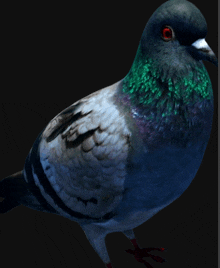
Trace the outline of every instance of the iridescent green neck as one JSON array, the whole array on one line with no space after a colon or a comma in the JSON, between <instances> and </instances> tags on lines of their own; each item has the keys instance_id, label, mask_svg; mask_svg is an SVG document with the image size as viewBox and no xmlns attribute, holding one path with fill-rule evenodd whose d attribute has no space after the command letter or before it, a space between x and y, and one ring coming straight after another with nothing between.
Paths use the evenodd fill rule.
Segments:
<instances>
[{"instance_id":1,"label":"iridescent green neck","mask_svg":"<svg viewBox=\"0 0 220 268\"><path fill-rule=\"evenodd\" d=\"M131 100L138 105L141 104L146 107L147 106L158 105L156 106L164 105L165 101L169 100L168 103L179 103L182 105L190 103L194 103L206 99L211 99L213 95L210 79L208 74L203 64L202 63L197 66L192 70L187 73L187 75L173 78L167 77L161 80L161 72L156 68L154 66L152 59L148 58L142 54L140 47L139 46L135 59L131 68L128 74L123 81L123 87L122 89L124 93L128 94Z\"/></svg>"}]
</instances>

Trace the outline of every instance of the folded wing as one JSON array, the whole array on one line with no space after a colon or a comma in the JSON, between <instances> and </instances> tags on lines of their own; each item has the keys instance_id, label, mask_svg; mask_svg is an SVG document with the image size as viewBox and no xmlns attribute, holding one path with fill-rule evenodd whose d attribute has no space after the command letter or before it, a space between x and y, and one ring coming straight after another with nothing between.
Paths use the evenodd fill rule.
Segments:
<instances>
[{"instance_id":1,"label":"folded wing","mask_svg":"<svg viewBox=\"0 0 220 268\"><path fill-rule=\"evenodd\" d=\"M93 94L70 106L54 118L48 125L43 132L39 141L38 150L39 157L43 172L48 180L49 185L43 186L44 181L37 176L39 168L35 168L35 182L39 186L40 190L52 207L56 209L61 215L66 216L70 215L75 220L101 220L109 218L113 216L113 212L123 197L124 187L124 182L126 175L126 163L129 150L129 146L130 132L126 126L124 117L113 103L114 88L110 87ZM44 190L50 186L54 190L52 195L50 190L46 191ZM60 205L59 199L67 209ZM60 199L55 198L55 195Z\"/></svg>"}]
</instances>

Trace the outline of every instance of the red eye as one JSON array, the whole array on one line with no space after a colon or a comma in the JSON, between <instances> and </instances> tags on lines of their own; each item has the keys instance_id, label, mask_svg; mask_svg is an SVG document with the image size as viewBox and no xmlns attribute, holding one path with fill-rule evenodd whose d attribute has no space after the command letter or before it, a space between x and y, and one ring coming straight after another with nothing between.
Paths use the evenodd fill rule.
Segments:
<instances>
[{"instance_id":1,"label":"red eye","mask_svg":"<svg viewBox=\"0 0 220 268\"><path fill-rule=\"evenodd\" d=\"M173 39L174 35L173 31L170 27L166 26L162 29L162 38L166 41L171 41L169 40Z\"/></svg>"}]
</instances>

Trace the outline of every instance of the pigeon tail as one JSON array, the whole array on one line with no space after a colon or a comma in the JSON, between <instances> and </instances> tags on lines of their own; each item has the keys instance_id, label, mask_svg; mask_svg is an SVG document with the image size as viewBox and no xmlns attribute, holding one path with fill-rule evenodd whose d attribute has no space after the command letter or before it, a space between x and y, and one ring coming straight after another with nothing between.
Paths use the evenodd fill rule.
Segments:
<instances>
[{"instance_id":1,"label":"pigeon tail","mask_svg":"<svg viewBox=\"0 0 220 268\"><path fill-rule=\"evenodd\" d=\"M24 194L24 178L21 170L18 172L4 179L0 182L0 197L4 198L4 199L0 204L0 213L5 213L9 211L20 204L19 199L19 195L21 195L22 191Z\"/></svg>"},{"instance_id":2,"label":"pigeon tail","mask_svg":"<svg viewBox=\"0 0 220 268\"><path fill-rule=\"evenodd\" d=\"M30 185L26 182L23 174L23 170L12 175L7 177L1 181L0 182L0 197L4 199L3 200L0 204L0 213L5 213L16 207L20 205L23 205L36 210L49 212L51 211L46 210L39 202L36 197L32 194L32 190Z\"/></svg>"}]
</instances>

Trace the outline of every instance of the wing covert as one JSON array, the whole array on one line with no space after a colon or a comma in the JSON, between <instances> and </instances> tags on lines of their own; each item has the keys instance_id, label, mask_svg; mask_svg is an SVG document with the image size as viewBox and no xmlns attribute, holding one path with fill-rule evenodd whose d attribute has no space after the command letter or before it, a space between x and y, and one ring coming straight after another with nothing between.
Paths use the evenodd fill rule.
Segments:
<instances>
[{"instance_id":1,"label":"wing covert","mask_svg":"<svg viewBox=\"0 0 220 268\"><path fill-rule=\"evenodd\" d=\"M49 181L56 190L57 195L65 202L68 207L75 211L91 217L102 217L116 208L122 198L124 189L124 182L126 174L126 164L129 148L129 142L130 132L126 125L124 117L119 112L111 99L114 92L110 87L93 94L72 105L62 112L50 122L43 133L40 152L41 154L41 162Z\"/></svg>"}]
</instances>

